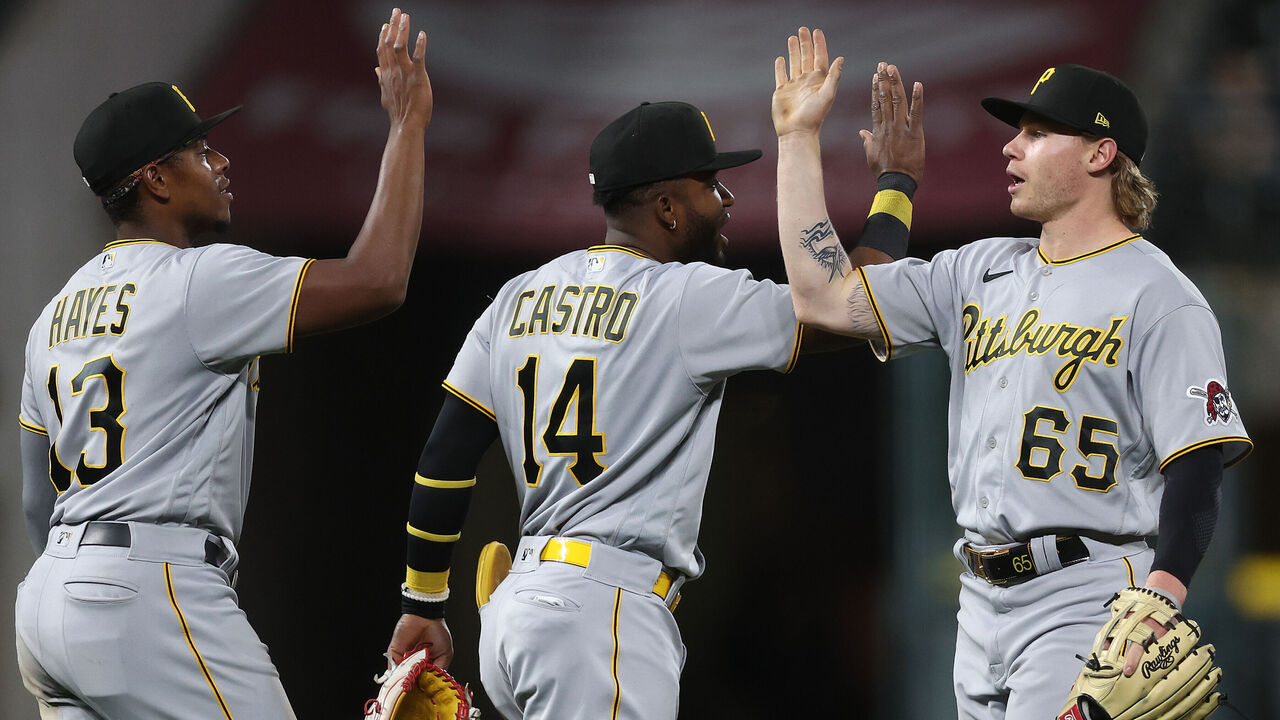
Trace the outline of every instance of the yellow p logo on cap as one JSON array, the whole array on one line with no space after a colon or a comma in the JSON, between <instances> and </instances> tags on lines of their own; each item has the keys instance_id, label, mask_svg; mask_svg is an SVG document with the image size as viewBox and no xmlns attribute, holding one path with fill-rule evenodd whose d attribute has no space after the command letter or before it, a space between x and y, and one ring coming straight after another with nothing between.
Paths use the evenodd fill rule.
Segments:
<instances>
[{"instance_id":1,"label":"yellow p logo on cap","mask_svg":"<svg viewBox=\"0 0 1280 720\"><path fill-rule=\"evenodd\" d=\"M1030 94L1034 95L1040 85L1050 79L1055 72L1056 68L1052 67L1044 72L1033 88Z\"/></svg>"},{"instance_id":2,"label":"yellow p logo on cap","mask_svg":"<svg viewBox=\"0 0 1280 720\"><path fill-rule=\"evenodd\" d=\"M176 85L171 85L171 87L182 99L190 109L193 113L196 112L193 105L192 105L187 97L178 89Z\"/></svg>"}]
</instances>

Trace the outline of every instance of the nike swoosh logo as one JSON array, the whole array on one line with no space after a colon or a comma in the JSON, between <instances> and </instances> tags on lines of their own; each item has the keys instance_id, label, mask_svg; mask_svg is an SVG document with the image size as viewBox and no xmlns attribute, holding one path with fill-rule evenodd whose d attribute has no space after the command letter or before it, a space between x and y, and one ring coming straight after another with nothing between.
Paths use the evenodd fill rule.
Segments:
<instances>
[{"instance_id":1,"label":"nike swoosh logo","mask_svg":"<svg viewBox=\"0 0 1280 720\"><path fill-rule=\"evenodd\" d=\"M1012 270L996 273L992 273L989 269L984 272L983 278L983 282L986 283L1012 273Z\"/></svg>"}]
</instances>

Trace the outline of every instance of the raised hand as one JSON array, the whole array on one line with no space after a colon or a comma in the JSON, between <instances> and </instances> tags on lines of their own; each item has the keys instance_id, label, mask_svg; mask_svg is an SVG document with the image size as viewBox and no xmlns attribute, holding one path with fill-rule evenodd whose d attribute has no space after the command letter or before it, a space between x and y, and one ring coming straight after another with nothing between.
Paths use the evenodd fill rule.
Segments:
<instances>
[{"instance_id":1,"label":"raised hand","mask_svg":"<svg viewBox=\"0 0 1280 720\"><path fill-rule=\"evenodd\" d=\"M788 38L788 60L780 56L775 59L775 90L772 101L772 118L778 137L793 133L817 133L832 106L844 61L841 56L829 63L825 36L819 28L810 33L808 28L800 27L797 34Z\"/></svg>"},{"instance_id":2,"label":"raised hand","mask_svg":"<svg viewBox=\"0 0 1280 720\"><path fill-rule=\"evenodd\" d=\"M410 16L396 7L392 12L388 23L383 25L379 35L376 51L379 65L375 70L381 89L381 104L387 111L393 125L425 129L430 121L433 108L433 94L425 66L425 55L427 39L425 31L419 31L412 58L407 49L410 30Z\"/></svg>"},{"instance_id":3,"label":"raised hand","mask_svg":"<svg viewBox=\"0 0 1280 720\"><path fill-rule=\"evenodd\" d=\"M859 130L863 142L869 168L877 178L885 172L899 172L907 175L919 184L923 176L925 156L925 145L923 129L923 85L917 81L914 85L910 106L906 105L905 90L897 66L880 62L872 80L871 108L873 130Z\"/></svg>"}]
</instances>

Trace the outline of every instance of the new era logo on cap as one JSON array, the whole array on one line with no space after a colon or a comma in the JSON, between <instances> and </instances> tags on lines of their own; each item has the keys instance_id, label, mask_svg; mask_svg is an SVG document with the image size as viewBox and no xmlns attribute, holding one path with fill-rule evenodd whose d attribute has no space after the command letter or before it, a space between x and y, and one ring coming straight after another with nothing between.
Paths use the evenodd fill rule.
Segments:
<instances>
[{"instance_id":1,"label":"new era logo on cap","mask_svg":"<svg viewBox=\"0 0 1280 720\"><path fill-rule=\"evenodd\" d=\"M995 117L1014 127L1019 127L1024 114L1031 113L1081 132L1114 139L1120 151L1139 164L1145 151L1148 130L1145 115L1134 92L1117 78L1105 72L1074 64L1064 64L1046 69L1039 77L1025 101L990 97L982 99L982 106Z\"/></svg>"}]
</instances>

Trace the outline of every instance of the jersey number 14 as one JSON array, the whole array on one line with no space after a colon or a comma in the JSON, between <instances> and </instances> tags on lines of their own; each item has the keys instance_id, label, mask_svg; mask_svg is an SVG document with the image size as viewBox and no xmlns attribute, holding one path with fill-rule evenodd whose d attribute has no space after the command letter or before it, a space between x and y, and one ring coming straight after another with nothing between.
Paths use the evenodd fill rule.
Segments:
<instances>
[{"instance_id":1,"label":"jersey number 14","mask_svg":"<svg viewBox=\"0 0 1280 720\"><path fill-rule=\"evenodd\" d=\"M553 403L545 426L540 426L536 417L539 356L530 355L517 373L517 383L522 393L523 407L522 433L523 445L523 467L526 483L533 488L539 484L542 467L535 454L535 426L543 427L540 438L549 455L573 457L573 461L569 469L579 486L597 478L606 468L597 461L596 456L604 453L606 446L605 435L595 431L595 380L596 358L576 357L567 370L561 387ZM565 420L572 405L576 421L571 432L563 433Z\"/></svg>"}]
</instances>

